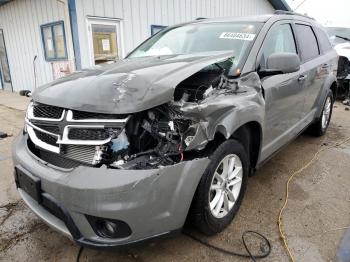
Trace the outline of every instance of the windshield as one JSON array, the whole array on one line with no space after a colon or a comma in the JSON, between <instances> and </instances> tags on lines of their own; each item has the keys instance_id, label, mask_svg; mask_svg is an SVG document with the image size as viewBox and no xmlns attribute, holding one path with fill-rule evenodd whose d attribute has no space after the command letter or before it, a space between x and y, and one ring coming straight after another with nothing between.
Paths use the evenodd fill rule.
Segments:
<instances>
[{"instance_id":1,"label":"windshield","mask_svg":"<svg viewBox=\"0 0 350 262\"><path fill-rule=\"evenodd\" d=\"M145 42L133 51L128 57L129 58L152 56L191 54L206 52L227 51L231 51L236 63L238 63L247 49L252 44L257 32L261 25L261 23L239 23L212 23L208 24L204 23L194 24L190 24L183 26L166 29L160 32Z\"/></svg>"},{"instance_id":2,"label":"windshield","mask_svg":"<svg viewBox=\"0 0 350 262\"><path fill-rule=\"evenodd\" d=\"M325 28L330 38L333 45L349 42L346 39L342 39L345 38L350 39L350 28L334 27L328 27L326 28ZM344 38L341 38L342 37Z\"/></svg>"}]
</instances>

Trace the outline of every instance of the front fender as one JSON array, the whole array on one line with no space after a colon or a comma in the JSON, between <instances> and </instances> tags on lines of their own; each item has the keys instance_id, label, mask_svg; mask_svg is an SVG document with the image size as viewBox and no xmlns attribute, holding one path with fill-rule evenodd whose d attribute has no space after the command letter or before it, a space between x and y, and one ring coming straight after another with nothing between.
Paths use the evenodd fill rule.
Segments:
<instances>
[{"instance_id":1,"label":"front fender","mask_svg":"<svg viewBox=\"0 0 350 262\"><path fill-rule=\"evenodd\" d=\"M265 101L262 95L259 77L256 73L252 73L243 78L237 83L239 89L235 90L228 90L212 96L199 103L186 103L181 107L181 111L185 114L197 118L199 121L196 134L190 145L185 150L202 149L205 144L214 139L216 134L219 133L223 135L226 139L229 139L239 127L249 122L256 122L263 126L265 113Z\"/></svg>"}]
</instances>

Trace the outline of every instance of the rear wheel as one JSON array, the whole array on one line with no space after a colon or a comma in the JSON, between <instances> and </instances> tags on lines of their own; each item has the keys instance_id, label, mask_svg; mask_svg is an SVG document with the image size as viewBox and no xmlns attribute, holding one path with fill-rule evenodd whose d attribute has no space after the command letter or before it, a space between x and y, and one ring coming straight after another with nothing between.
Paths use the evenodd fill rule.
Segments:
<instances>
[{"instance_id":1,"label":"rear wheel","mask_svg":"<svg viewBox=\"0 0 350 262\"><path fill-rule=\"evenodd\" d=\"M221 144L210 157L211 162L203 175L199 184L192 204L190 216L193 224L204 234L211 235L222 231L229 225L237 212L241 204L245 192L248 174L248 170L249 164L248 157L242 145L237 140L228 140Z\"/></svg>"},{"instance_id":2,"label":"rear wheel","mask_svg":"<svg viewBox=\"0 0 350 262\"><path fill-rule=\"evenodd\" d=\"M321 136L325 134L330 122L332 113L333 103L333 96L332 91L329 91L322 109L321 117L314 123L310 126L308 131L313 135L316 136Z\"/></svg>"}]
</instances>

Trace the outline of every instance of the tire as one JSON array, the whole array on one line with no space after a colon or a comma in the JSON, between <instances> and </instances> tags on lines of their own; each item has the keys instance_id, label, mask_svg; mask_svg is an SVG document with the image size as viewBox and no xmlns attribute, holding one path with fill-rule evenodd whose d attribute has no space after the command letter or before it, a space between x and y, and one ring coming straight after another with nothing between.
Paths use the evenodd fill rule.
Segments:
<instances>
[{"instance_id":1,"label":"tire","mask_svg":"<svg viewBox=\"0 0 350 262\"><path fill-rule=\"evenodd\" d=\"M229 140L222 143L209 157L211 161L203 175L200 181L193 199L189 216L191 222L198 230L207 235L213 235L222 231L229 225L238 211L242 201L246 188L249 171L249 158L242 144L235 140ZM224 175L223 163L229 163L233 156L235 158L235 162L233 172L231 173L232 177L235 171L236 175L234 179L230 180L228 178L227 182L219 181L218 176L221 172L220 179L225 176ZM219 198L222 194L227 196L223 196L223 202L221 207L220 205L221 197L218 201L216 208L211 208L209 203L212 203L212 207L215 207L214 202L215 197ZM231 194L227 193L231 186L229 186L229 182L236 184L232 188ZM240 189L237 196L237 189L239 186L239 178L241 178ZM216 187L223 187L220 189L210 189ZM214 172L218 173L214 179ZM235 202L230 202L235 198ZM218 214L217 209L220 209Z\"/></svg>"},{"instance_id":2,"label":"tire","mask_svg":"<svg viewBox=\"0 0 350 262\"><path fill-rule=\"evenodd\" d=\"M328 127L331 119L333 106L334 101L333 96L333 94L331 90L329 90L324 103L323 106L320 118L317 119L308 129L309 134L310 134L317 137L322 136L326 133ZM328 111L328 116L325 116L325 115L327 111ZM328 119L323 119L326 117Z\"/></svg>"}]
</instances>

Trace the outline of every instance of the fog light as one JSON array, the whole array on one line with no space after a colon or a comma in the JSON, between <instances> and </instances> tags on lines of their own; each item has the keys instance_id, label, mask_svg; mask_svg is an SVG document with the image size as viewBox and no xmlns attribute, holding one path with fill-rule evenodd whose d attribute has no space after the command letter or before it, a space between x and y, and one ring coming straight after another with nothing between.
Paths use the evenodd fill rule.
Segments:
<instances>
[{"instance_id":1,"label":"fog light","mask_svg":"<svg viewBox=\"0 0 350 262\"><path fill-rule=\"evenodd\" d=\"M117 230L117 225L114 223L109 221L105 221L104 224L104 229L108 235L112 236L116 234Z\"/></svg>"},{"instance_id":2,"label":"fog light","mask_svg":"<svg viewBox=\"0 0 350 262\"><path fill-rule=\"evenodd\" d=\"M86 216L93 229L98 236L108 238L121 238L129 236L131 234L131 230L129 226L124 221L113 219L108 219L90 216L86 215L88 216Z\"/></svg>"}]
</instances>

